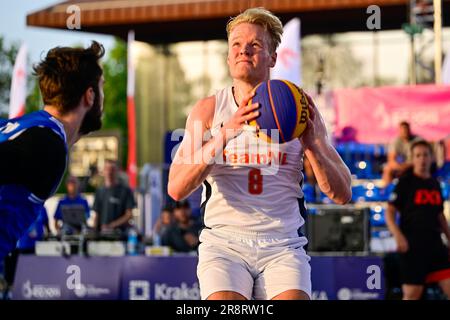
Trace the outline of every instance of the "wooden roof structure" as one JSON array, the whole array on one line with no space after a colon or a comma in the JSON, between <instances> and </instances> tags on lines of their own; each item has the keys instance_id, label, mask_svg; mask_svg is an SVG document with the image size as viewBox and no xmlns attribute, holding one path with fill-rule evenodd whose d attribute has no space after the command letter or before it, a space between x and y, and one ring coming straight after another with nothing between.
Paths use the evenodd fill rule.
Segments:
<instances>
[{"instance_id":1,"label":"wooden roof structure","mask_svg":"<svg viewBox=\"0 0 450 320\"><path fill-rule=\"evenodd\" d=\"M302 35L315 34L327 34L352 31L369 31L366 26L366 21L369 15L366 11L369 6L375 4L381 8L381 30L399 29L408 19L408 0L252 0L77 0L62 2L36 12L27 15L27 26L63 29L67 29L66 22L71 13L67 13L68 6L75 5L80 8L81 16L81 31L113 35L125 39L129 29L135 30L136 40L157 44L186 41L221 39L226 39L225 25L229 18L250 7L264 7L278 15L284 24L293 17L299 17L302 22ZM450 0L443 0L443 24L449 26Z\"/></svg>"}]
</instances>

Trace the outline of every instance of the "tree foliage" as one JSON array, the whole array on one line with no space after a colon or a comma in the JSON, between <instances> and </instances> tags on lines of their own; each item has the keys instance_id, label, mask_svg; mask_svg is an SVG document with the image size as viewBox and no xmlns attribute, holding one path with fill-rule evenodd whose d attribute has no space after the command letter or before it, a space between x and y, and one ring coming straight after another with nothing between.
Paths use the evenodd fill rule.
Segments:
<instances>
[{"instance_id":1,"label":"tree foliage","mask_svg":"<svg viewBox=\"0 0 450 320\"><path fill-rule=\"evenodd\" d=\"M19 46L16 44L7 45L3 37L0 35L0 117L7 117L8 115L10 89L12 74L15 58L18 52Z\"/></svg>"},{"instance_id":2,"label":"tree foliage","mask_svg":"<svg viewBox=\"0 0 450 320\"><path fill-rule=\"evenodd\" d=\"M103 69L105 82L104 85L104 109L102 130L109 130L114 129L120 131L122 139L121 161L122 165L126 165L127 153L128 135L127 112L127 54L127 48L126 43L116 38L113 48L107 53L107 58L103 60Z\"/></svg>"}]
</instances>

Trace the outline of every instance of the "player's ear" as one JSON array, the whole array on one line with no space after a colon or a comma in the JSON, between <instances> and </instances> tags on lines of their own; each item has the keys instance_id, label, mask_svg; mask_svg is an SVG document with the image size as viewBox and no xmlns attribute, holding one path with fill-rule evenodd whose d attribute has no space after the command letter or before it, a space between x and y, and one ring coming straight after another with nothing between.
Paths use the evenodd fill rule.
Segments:
<instances>
[{"instance_id":1,"label":"player's ear","mask_svg":"<svg viewBox=\"0 0 450 320\"><path fill-rule=\"evenodd\" d=\"M92 107L94 103L95 97L95 93L92 87L89 87L85 92L83 96L85 104L86 105L89 107Z\"/></svg>"},{"instance_id":2,"label":"player's ear","mask_svg":"<svg viewBox=\"0 0 450 320\"><path fill-rule=\"evenodd\" d=\"M271 55L271 59L270 68L273 68L275 66L277 59L277 53L275 50Z\"/></svg>"}]
</instances>

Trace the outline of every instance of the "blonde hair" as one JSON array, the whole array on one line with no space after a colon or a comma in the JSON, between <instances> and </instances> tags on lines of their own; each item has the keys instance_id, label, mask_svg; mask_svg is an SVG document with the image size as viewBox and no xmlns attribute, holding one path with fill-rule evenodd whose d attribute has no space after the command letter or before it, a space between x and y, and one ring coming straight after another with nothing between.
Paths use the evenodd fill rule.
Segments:
<instances>
[{"instance_id":1,"label":"blonde hair","mask_svg":"<svg viewBox=\"0 0 450 320\"><path fill-rule=\"evenodd\" d=\"M231 18L228 22L226 28L228 39L233 29L239 24L243 23L247 23L256 24L261 26L269 33L270 39L270 49L271 53L275 52L281 40L281 36L283 32L283 27L281 22L278 17L277 17L269 11L261 7L257 8L251 8L246 10L240 14L235 17Z\"/></svg>"}]
</instances>

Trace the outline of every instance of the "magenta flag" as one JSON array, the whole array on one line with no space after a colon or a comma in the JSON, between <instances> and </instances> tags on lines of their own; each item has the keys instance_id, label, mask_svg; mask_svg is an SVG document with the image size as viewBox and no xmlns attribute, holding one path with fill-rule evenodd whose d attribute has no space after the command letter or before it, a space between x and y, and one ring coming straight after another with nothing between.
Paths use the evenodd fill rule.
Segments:
<instances>
[{"instance_id":1,"label":"magenta flag","mask_svg":"<svg viewBox=\"0 0 450 320\"><path fill-rule=\"evenodd\" d=\"M339 89L334 92L334 96L336 116L335 136L340 137L343 131L354 130L357 142L366 143L387 143L393 140L398 134L398 126L401 121L409 121L413 132L428 140L433 141L442 139L450 134L450 86L444 85L419 85L415 86L386 87L351 89Z\"/></svg>"}]
</instances>

